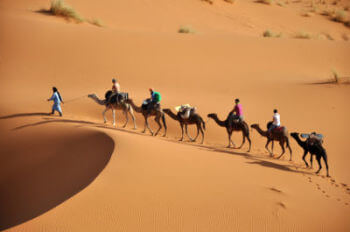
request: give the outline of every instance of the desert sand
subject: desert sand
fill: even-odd
[[[51,2],[44,0],[1,0],[0,5],[0,206],[0,230],[11,231],[269,231],[350,231],[350,180],[348,147],[350,84],[320,84],[331,79],[333,69],[346,81],[350,74],[349,58],[350,44],[346,39],[350,32],[349,27],[316,13],[309,17],[302,17],[302,13],[310,10],[311,1],[290,1],[282,6],[276,4],[268,5],[250,1],[238,0],[233,4],[218,0],[211,4],[198,0],[108,0],[94,1],[70,0],[66,2],[87,18],[98,18],[105,24],[101,28],[85,22],[79,23],[36,12],[43,8],[49,8]],[[121,86],[139,106],[149,95],[148,88],[152,87],[162,93],[162,107],[169,108],[188,103],[196,107],[206,123],[205,143],[180,141],[181,131],[178,123],[167,116],[168,133],[166,137],[153,137],[148,133],[143,134],[143,116],[135,112],[138,129],[133,131],[131,120],[126,128],[121,128],[125,120],[121,111],[117,111],[117,127],[112,127],[111,112],[107,112],[108,122],[103,124],[102,112],[105,108],[88,99],[87,94],[96,93],[101,99],[110,87],[113,76],[117,78]],[[316,175],[318,165],[315,159],[313,169],[306,168],[302,158],[303,150],[290,138],[294,161],[289,161],[288,151],[280,160],[270,157],[264,147],[267,140],[251,129],[252,149],[249,153],[247,143],[240,149],[227,149],[227,131],[205,115],[215,112],[223,120],[232,108],[236,97],[241,99],[247,124],[259,123],[263,128],[271,118],[274,107],[280,110],[282,124],[291,132],[321,132],[325,137],[324,146],[328,152],[330,178],[326,177],[325,167]],[[51,95],[52,85],[57,87],[66,103],[62,105],[64,117],[48,115],[52,103],[46,101]],[[267,29],[283,33],[281,38],[263,38],[262,33]],[[329,1],[317,7],[346,7],[349,2],[343,0],[334,5]],[[191,26],[196,33],[185,34],[176,33],[181,26]],[[302,31],[310,33],[311,39],[296,39],[292,36]],[[235,133],[233,139],[237,145],[241,143],[241,133]],[[278,156],[281,151],[277,143],[273,155]],[[191,136],[195,133],[194,126],[190,126]],[[156,124],[150,119],[152,129],[156,129]]]

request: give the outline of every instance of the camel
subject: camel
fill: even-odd
[[[163,123],[164,129],[164,133],[163,137],[165,137],[166,136],[167,128],[164,112],[160,109],[160,110],[153,109],[149,112],[148,110],[142,108],[142,106],[136,106],[133,100],[131,99],[127,99],[126,102],[132,106],[136,112],[141,113],[144,117],[145,121],[144,126],[144,130],[141,132],[144,133],[146,132],[146,128],[149,130],[152,136],[157,136],[159,132],[162,128],[162,126],[160,122],[160,120],[161,118]],[[151,116],[155,116],[155,120],[159,127],[155,134],[149,126],[148,121],[148,117],[150,117]]]
[[[196,113],[195,113],[192,115],[187,119],[183,119],[180,114],[179,112],[176,114],[171,111],[171,109],[163,109],[163,112],[170,116],[173,119],[177,121],[179,121],[181,128],[182,132],[182,136],[180,140],[178,141],[183,141],[184,137],[184,128],[183,128],[185,125],[185,130],[186,134],[190,140],[192,142],[196,141],[197,137],[199,136],[199,132],[201,132],[202,136],[202,139],[201,144],[205,143],[204,142],[204,137],[205,123],[202,118],[201,116]],[[191,124],[196,124],[197,128],[197,134],[193,140],[189,135],[187,130],[187,126]]]
[[[309,166],[305,159],[305,156],[309,153],[311,154],[310,163],[312,169],[313,163],[312,165],[313,159],[313,155],[315,155],[319,165],[319,169],[317,170],[316,174],[318,174],[322,168],[321,161],[321,159],[322,157],[326,165],[327,173],[327,177],[329,177],[328,165],[327,156],[326,150],[324,149],[320,143],[309,143],[307,140],[303,141],[300,139],[299,134],[300,133],[292,132],[291,135],[303,149],[304,150],[303,159],[303,160],[308,168]]]
[[[242,135],[243,139],[242,144],[236,149],[239,149],[244,145],[246,137],[249,143],[249,147],[248,152],[250,151],[251,147],[251,142],[249,134],[249,127],[247,123],[243,121],[244,122],[234,123],[230,116],[227,117],[225,121],[221,121],[215,113],[212,113],[207,115],[208,117],[213,119],[219,126],[224,127],[226,128],[228,135],[228,139],[229,143],[227,147],[230,148],[232,142],[233,148],[236,148],[234,143],[231,138],[233,131],[242,131]]]
[[[268,131],[265,131],[260,128],[259,124],[254,124],[250,126],[257,130],[259,134],[267,138],[267,142],[265,146],[265,147],[268,151],[270,154],[270,156],[273,156],[273,141],[278,141],[280,144],[282,151],[281,155],[278,158],[277,156],[278,159],[282,157],[284,155],[285,151],[284,145],[286,142],[286,146],[289,150],[290,154],[290,161],[292,161],[292,152],[291,148],[289,144],[289,136],[286,127],[283,127],[282,130],[274,130],[272,133],[272,137],[269,137],[268,135]],[[268,146],[271,141],[272,143],[272,149],[271,152],[268,148]]]
[[[107,121],[105,114],[106,112],[111,109],[113,114],[113,126],[116,126],[115,117],[115,110],[123,110],[126,120],[125,125],[124,123],[123,127],[127,127],[126,126],[128,122],[128,113],[130,114],[133,120],[134,128],[132,129],[137,129],[137,128],[134,115],[132,106],[129,104],[124,102],[122,103],[117,103],[116,99],[110,99],[110,101],[107,100],[110,95],[111,91],[107,91],[105,97],[106,95],[106,99],[103,100],[99,99],[97,95],[95,94],[89,94],[88,97],[93,99],[94,101],[100,105],[104,105],[106,107],[102,114],[103,114],[104,122],[105,124]]]

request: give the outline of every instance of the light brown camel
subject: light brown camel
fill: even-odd
[[[246,137],[249,143],[249,147],[248,152],[250,151],[251,147],[251,142],[249,134],[249,127],[247,123],[243,121],[244,122],[234,122],[232,118],[233,117],[228,116],[225,121],[221,121],[215,113],[210,113],[212,114],[208,114],[208,117],[213,119],[219,126],[224,127],[226,128],[228,135],[228,139],[229,143],[227,147],[231,147],[231,142],[233,146],[233,148],[236,148],[234,143],[231,138],[233,131],[242,131],[243,140],[242,143],[237,149],[239,149],[244,145]]]
[[[166,137],[167,127],[165,119],[165,115],[161,108],[160,110],[153,109],[150,111],[149,111],[146,109],[142,108],[142,106],[136,106],[132,99],[127,99],[126,102],[132,106],[136,112],[141,113],[144,117],[145,121],[144,125],[144,129],[142,133],[144,133],[146,132],[146,128],[149,130],[152,135],[157,136],[159,132],[162,128],[160,121],[161,118],[162,120],[165,132],[164,133],[163,137]],[[155,134],[149,126],[148,121],[148,117],[150,117],[151,116],[155,116],[155,120],[159,127]]]
[[[273,130],[270,138],[269,134],[268,136],[268,131],[265,131],[260,128],[259,124],[252,124],[251,127],[257,130],[259,134],[267,138],[267,142],[265,146],[265,147],[270,154],[270,156],[273,156],[273,141],[278,141],[281,147],[282,151],[281,155],[278,158],[277,156],[278,159],[282,157],[284,155],[285,151],[284,145],[286,142],[286,147],[289,149],[290,153],[290,161],[292,161],[292,151],[289,142],[289,135],[286,127],[283,127],[279,130]],[[272,141],[272,149],[271,152],[268,148],[268,146],[271,141]]]
[[[186,134],[190,140],[192,142],[196,141],[197,137],[199,136],[199,132],[201,132],[202,136],[202,140],[201,142],[203,145],[204,141],[204,137],[205,123],[200,115],[196,114],[198,113],[191,114],[189,118],[187,119],[183,119],[181,116],[179,112],[176,114],[171,111],[171,109],[163,109],[163,112],[170,116],[173,119],[177,121],[179,121],[181,128],[182,132],[182,136],[180,140],[181,141],[183,141],[184,137],[184,128],[183,128],[185,125],[185,130]],[[189,135],[187,130],[187,126],[191,124],[196,124],[197,128],[197,134],[193,140]]]
[[[116,124],[115,119],[115,110],[123,110],[126,120],[125,124],[123,126],[125,128],[128,122],[128,114],[129,112],[131,116],[133,121],[134,127],[133,129],[137,129],[137,128],[134,115],[132,106],[130,104],[123,102],[125,103],[116,103],[116,101],[114,101],[108,102],[107,99],[102,100],[98,98],[99,97],[95,94],[89,94],[88,97],[93,99],[94,101],[100,105],[104,105],[106,107],[102,114],[103,114],[104,122],[105,124],[107,121],[105,114],[108,110],[112,110],[113,116],[113,126],[117,125]]]

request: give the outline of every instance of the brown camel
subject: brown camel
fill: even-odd
[[[228,116],[225,121],[221,121],[215,113],[210,113],[212,114],[208,114],[208,117],[214,119],[214,120],[219,126],[224,127],[226,128],[228,135],[228,139],[229,143],[227,147],[231,147],[231,142],[233,146],[233,148],[236,148],[234,143],[231,138],[233,131],[242,131],[243,140],[242,143],[237,149],[239,149],[244,145],[246,137],[249,143],[249,147],[248,152],[250,151],[251,147],[251,142],[249,134],[249,127],[247,123],[243,121],[241,122],[234,122],[232,118],[233,117]]]
[[[291,148],[289,144],[289,135],[287,130],[286,127],[284,127],[280,130],[273,130],[270,138],[269,134],[268,136],[268,131],[265,131],[260,128],[259,124],[254,124],[250,126],[257,130],[259,134],[267,138],[267,142],[265,146],[265,147],[269,152],[271,157],[272,155],[273,157],[273,141],[279,141],[282,151],[282,153],[278,158],[278,159],[282,157],[284,155],[285,151],[284,145],[286,142],[286,147],[289,149],[290,153],[290,162],[292,159],[292,152]],[[271,141],[272,141],[272,149],[271,152],[268,148],[268,146]]]
[[[308,168],[309,166],[307,162],[306,163],[305,157],[309,152],[311,156],[310,159],[311,169],[313,166],[313,155],[315,155],[319,165],[319,169],[317,170],[316,174],[318,174],[322,168],[321,161],[322,157],[324,161],[326,166],[327,172],[327,177],[329,177],[329,172],[327,156],[326,150],[323,148],[322,143],[316,142],[313,143],[311,138],[310,140],[310,138],[306,140],[302,141],[299,136],[299,133],[295,132],[291,133],[291,135],[296,141],[297,141],[298,145],[302,147],[304,151],[303,157],[302,158]]]
[[[184,128],[183,128],[185,125],[185,130],[186,134],[190,140],[192,142],[196,141],[197,137],[199,136],[199,132],[201,132],[202,136],[202,140],[201,142],[203,145],[204,139],[204,137],[205,123],[200,115],[196,114],[198,113],[191,114],[189,118],[187,119],[183,119],[180,114],[179,112],[176,114],[171,111],[171,109],[163,109],[163,112],[167,114],[173,119],[177,121],[179,121],[181,128],[182,132],[182,136],[180,140],[181,141],[183,141],[184,137]],[[191,124],[196,124],[197,128],[197,134],[193,140],[189,135],[187,130],[187,126]]]
[[[152,135],[157,136],[159,132],[162,128],[160,121],[161,118],[164,128],[164,133],[163,137],[166,137],[167,127],[165,119],[165,115],[162,109],[156,110],[158,109],[153,109],[150,111],[146,110],[148,109],[143,109],[142,106],[136,106],[132,99],[127,99],[126,102],[132,106],[136,112],[141,113],[144,117],[145,120],[144,129],[142,133],[145,133],[146,132],[146,128],[149,130]],[[155,134],[149,126],[148,121],[148,117],[150,117],[151,116],[155,116],[155,120],[159,127]]]
[[[105,124],[107,121],[105,114],[108,110],[112,110],[113,116],[113,126],[117,125],[116,124],[115,119],[115,110],[123,110],[126,120],[125,124],[123,126],[125,128],[128,122],[128,113],[130,114],[133,120],[134,128],[132,129],[137,129],[136,124],[132,106],[129,104],[124,102],[122,103],[116,103],[118,102],[113,100],[111,101],[107,100],[107,98],[103,100],[99,99],[97,95],[95,94],[89,94],[88,97],[91,98],[100,105],[104,105],[106,107],[102,114],[103,114],[104,122]],[[109,93],[108,91],[106,94],[106,96],[108,92]]]

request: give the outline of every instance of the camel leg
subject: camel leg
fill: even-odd
[[[273,154],[274,146],[274,141],[272,139],[271,143],[272,141],[271,146],[271,151]]]
[[[245,140],[245,135],[243,131],[242,130],[242,135],[243,139],[242,137],[242,143],[238,148],[238,149],[242,148],[243,144],[244,146]]]
[[[268,137],[268,139],[267,142],[265,146],[266,149],[269,153],[272,158],[273,154],[268,148],[268,146],[271,141]],[[273,141],[272,142],[273,144]]]
[[[202,139],[201,144],[205,143],[204,142],[204,132],[201,126],[199,126],[199,129],[202,135]]]
[[[250,152],[251,148],[251,141],[249,135],[246,135],[247,139],[249,143],[249,147],[248,152]]]
[[[109,109],[110,108],[106,108],[102,113],[104,121],[104,123],[107,123],[107,118],[106,120],[105,114]]]
[[[183,123],[180,122],[180,126],[182,131],[182,135],[179,141],[183,141],[184,137],[184,128],[182,127],[184,127]]]
[[[305,158],[308,152],[307,150],[304,150],[304,153],[302,158],[305,163],[307,168],[309,167],[308,163],[306,162]],[[311,154],[311,156],[312,156],[312,155]]]
[[[113,126],[115,127],[116,126],[115,117],[115,109],[112,109],[113,119]]]
[[[192,139],[188,133],[188,126],[189,125],[185,124],[185,131],[187,136],[190,140],[192,142],[195,140],[193,139]]]
[[[325,154],[322,156],[326,166],[327,173],[327,177],[329,177],[329,171],[328,166],[327,155]]]
[[[143,133],[145,133],[146,129],[147,128],[150,132],[153,137],[153,132],[149,126],[148,121],[148,115],[147,115],[143,117],[145,117],[145,128]]]
[[[125,128],[128,123],[128,113],[126,107],[123,112],[125,116],[126,120],[125,124],[121,127]]]
[[[227,147],[228,148],[232,147],[231,146],[232,139],[231,141],[232,132],[228,132],[228,139],[229,143]]]
[[[316,158],[319,165],[319,168],[316,172],[316,174],[318,174],[322,168],[321,161],[321,157],[317,155],[317,157]]]
[[[288,150],[289,148],[290,156],[290,160],[288,161],[292,161],[292,150],[290,146],[288,136],[286,142],[286,143]]]
[[[310,165],[311,167],[309,168],[313,169],[313,155],[310,151],[311,158],[310,156]]]
[[[133,121],[134,127],[133,129],[137,129],[136,122],[133,110],[133,109],[130,105],[129,109],[129,113],[131,116]]]
[[[282,150],[282,151],[281,155],[276,159],[279,159],[283,156],[285,152],[284,143],[285,142],[281,141],[279,142]]]
[[[197,134],[194,139],[195,142],[197,138],[198,138],[199,134],[199,132],[200,124],[196,124],[197,128]]]
[[[162,127],[161,123],[160,122],[160,115],[157,115],[155,118],[156,123],[160,126],[159,127],[155,134],[154,135],[154,136],[158,136],[157,135],[161,129]]]

